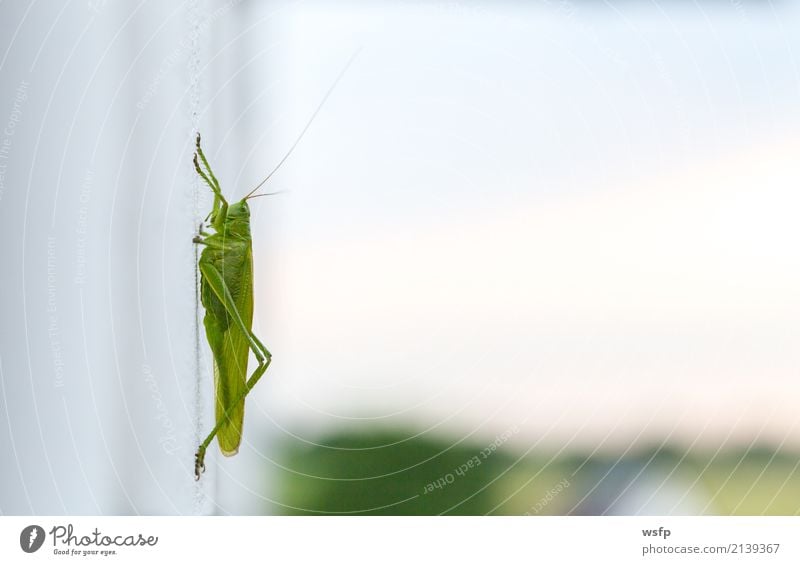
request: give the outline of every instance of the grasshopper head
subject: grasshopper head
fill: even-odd
[[[239,235],[249,237],[250,233],[250,211],[246,199],[233,203],[228,206],[225,222],[225,231],[230,235]]]
[[[230,221],[242,220],[249,221],[250,215],[249,207],[246,200],[243,200],[230,204],[227,211],[227,219]]]

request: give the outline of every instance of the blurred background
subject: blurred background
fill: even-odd
[[[800,191],[800,7],[797,3],[736,0],[655,2],[566,0],[433,2],[389,0],[366,2],[191,0],[180,3],[77,0],[60,5],[9,0],[0,3],[0,207],[4,265],[0,271],[0,511],[4,514],[750,514],[800,513],[800,291]],[[281,193],[252,201],[256,304],[254,330],[275,356],[272,367],[247,399],[244,438],[238,456],[223,459],[213,443],[203,480],[193,481],[193,451],[213,425],[211,360],[199,321],[193,236],[212,203],[191,166],[195,130],[202,131],[206,153],[229,200],[243,197],[283,158],[353,53],[358,54],[297,147],[264,189]]]

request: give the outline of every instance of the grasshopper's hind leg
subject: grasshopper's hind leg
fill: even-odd
[[[229,412],[242,401],[257,383],[268,367],[271,361],[272,355],[249,328],[245,326],[234,300],[221,274],[215,266],[201,262],[200,269],[205,280],[224,306],[228,313],[247,339],[248,344],[257,359],[258,365],[246,383],[244,391],[228,408],[222,418],[217,421],[215,426],[198,448],[195,457],[195,476],[198,481],[201,474],[205,470],[204,459],[207,448],[221,427],[229,418]]]
[[[213,440],[220,428],[229,419],[229,411],[243,400],[256,384],[267,369],[271,361],[271,355],[264,347],[265,360],[259,363],[259,365],[248,380],[245,389],[239,397],[234,401],[221,419],[217,422],[215,426],[198,448],[195,457],[195,477],[198,481],[200,476],[205,470],[204,457],[208,447]]]

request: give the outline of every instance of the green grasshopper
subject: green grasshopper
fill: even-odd
[[[253,305],[253,275],[252,242],[250,230],[250,212],[247,200],[254,197],[252,192],[233,205],[227,202],[202,150],[199,132],[196,141],[196,152],[193,160],[196,171],[214,192],[214,203],[206,222],[215,233],[201,231],[192,241],[204,246],[199,261],[201,281],[201,301],[205,311],[204,324],[208,341],[214,358],[215,406],[216,425],[199,447],[195,456],[195,476],[197,480],[205,469],[204,459],[206,450],[216,435],[223,455],[230,456],[237,454],[241,440],[245,398],[268,368],[273,357],[252,331]],[[255,354],[258,365],[248,380],[247,367],[250,350]]]
[[[244,412],[244,400],[271,364],[272,355],[252,331],[253,307],[253,263],[248,199],[269,194],[254,194],[279,169],[296,147],[327,100],[357,55],[356,51],[335,80],[289,150],[262,182],[240,200],[232,204],[227,202],[202,150],[198,133],[193,161],[195,169],[214,194],[213,208],[205,220],[206,227],[212,229],[214,233],[203,231],[203,225],[193,242],[204,246],[198,262],[201,282],[200,296],[205,312],[203,323],[214,360],[215,404],[215,426],[199,447],[195,455],[195,477],[197,481],[205,468],[205,456],[207,448],[216,436],[223,456],[231,456],[237,453],[241,442]],[[247,379],[248,357],[252,350],[258,365]]]

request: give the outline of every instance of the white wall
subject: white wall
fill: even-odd
[[[184,513],[209,510],[207,503],[199,504],[191,473],[195,442],[195,308],[192,234],[194,229],[195,207],[191,169],[191,129],[188,56],[191,29],[188,5],[155,2],[121,4],[101,1],[63,4],[3,2],[0,20],[0,114],[4,119],[15,111],[18,123],[5,137],[10,143],[4,171],[0,218],[6,267],[1,270],[2,392],[0,438],[0,512],[9,514]],[[15,92],[22,84],[27,92],[14,111]],[[199,40],[208,43],[208,29]]]

